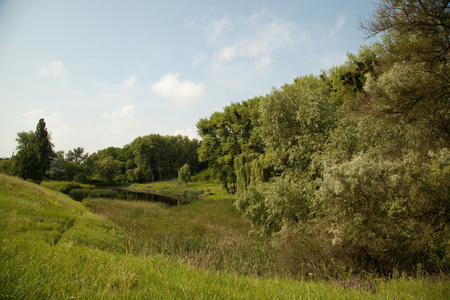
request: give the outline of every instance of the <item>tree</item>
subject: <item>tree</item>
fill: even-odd
[[[89,154],[88,153],[84,153],[84,148],[80,147],[76,148],[72,149],[74,150],[69,150],[66,155],[66,159],[67,161],[79,164],[81,164],[85,161]]]
[[[118,169],[118,163],[112,156],[108,156],[96,162],[96,166],[97,176],[101,179],[105,180],[109,182],[113,181],[117,173]]]
[[[12,167],[14,174],[15,174],[24,179],[30,179],[36,182],[42,181],[43,177],[39,163],[38,152],[36,145],[36,137],[33,131],[27,132],[21,132],[17,133],[18,136],[16,140],[18,144],[17,149],[16,147],[17,152],[12,159]]]
[[[188,181],[190,181],[191,172],[188,164],[185,164],[182,168],[181,167],[179,171],[178,178],[179,182],[184,182],[186,186],[188,185]]]
[[[203,167],[199,162],[197,154],[197,150],[201,144],[196,140],[191,141],[187,138],[180,135],[174,136],[162,136],[158,134],[152,134],[145,136],[136,138],[129,146],[134,156],[134,161],[136,166],[136,170],[127,172],[128,179],[149,180],[153,181],[168,178],[172,178],[184,164],[188,163],[192,171],[200,171]]]
[[[50,178],[54,180],[61,180],[66,179],[66,176],[67,172],[65,167],[64,152],[65,151],[58,151],[51,162],[51,165],[49,170],[47,170],[46,175]]]
[[[258,131],[253,129],[259,127],[259,105],[262,97],[257,97],[240,103],[234,103],[225,107],[223,112],[215,112],[209,118],[201,119],[197,124],[199,134],[203,139],[201,146],[198,150],[199,160],[203,162],[208,162],[209,167],[212,169],[216,177],[229,192],[229,184],[235,185],[236,181],[236,173],[234,167],[234,160],[242,153],[256,153],[261,154],[263,151],[263,144]]]
[[[383,0],[378,6],[376,12],[368,20],[360,23],[361,27],[368,32],[369,36],[374,36],[381,33],[391,33],[390,37],[394,42],[388,44],[389,50],[401,58],[405,58],[414,59],[419,61],[433,63],[448,62],[450,57],[450,11],[449,0],[407,0],[403,1],[395,0]]]
[[[51,162],[55,154],[54,155],[53,149],[54,145],[51,143],[51,139],[46,127],[46,124],[43,118],[39,120],[39,121],[36,127],[35,135],[36,137],[36,141],[38,149],[38,159],[41,166],[42,173],[45,174],[47,170],[50,170]]]
[[[30,179],[36,182],[40,182],[45,177],[46,171],[50,169],[52,160],[54,156],[53,147],[49,133],[48,133],[44,119],[40,119],[36,127],[35,133],[31,131],[27,132],[19,132],[16,141],[18,142],[17,153],[13,158],[13,168],[15,173],[24,179]]]
[[[450,30],[450,1],[446,0],[383,0],[374,14],[367,22],[360,23],[362,27],[372,36],[383,33],[383,41],[380,45],[381,53],[381,76],[376,75],[369,78],[368,84],[365,88],[369,93],[371,104],[379,111],[394,114],[409,122],[429,124],[449,141],[450,137],[450,84],[450,44],[449,40]]]

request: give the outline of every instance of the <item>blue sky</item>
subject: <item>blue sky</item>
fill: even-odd
[[[368,42],[357,24],[359,19],[367,17],[374,9],[373,1],[359,0],[235,1],[194,1],[83,0],[71,1],[45,0],[36,1],[0,0],[0,157],[10,157],[16,146],[17,132],[34,130],[39,118],[44,118],[56,149],[65,151],[81,146],[90,153],[112,146],[121,147],[138,137],[153,133],[168,135],[182,134],[192,138],[196,137],[196,122],[227,105],[268,93],[299,76],[319,73],[345,61],[347,52],[356,53],[361,45]]]

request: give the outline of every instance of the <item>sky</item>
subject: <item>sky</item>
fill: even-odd
[[[365,19],[373,12],[375,4],[370,0],[315,0],[277,1],[229,0],[225,1],[205,0],[178,1],[110,0],[82,0],[72,1],[50,0],[31,1],[19,0],[0,0],[0,157],[10,157],[17,146],[17,132],[34,131],[39,119],[44,118],[56,149],[66,151],[79,147],[90,153],[112,146],[122,147],[140,136],[156,133],[163,135],[181,135],[199,139],[195,123],[234,102],[239,102],[258,96],[265,95],[300,76],[320,73],[346,61],[348,52],[357,53],[361,45],[371,43],[358,25],[358,21]]]

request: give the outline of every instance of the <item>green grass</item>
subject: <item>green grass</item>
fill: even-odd
[[[159,203],[137,202],[103,199],[86,199],[83,203],[94,212],[107,218],[125,230],[134,247],[134,253],[140,253],[153,254],[162,253],[176,260],[180,259],[194,267],[200,267],[216,271],[247,275],[269,276],[280,273],[272,260],[272,248],[267,239],[253,237],[248,234],[251,228],[249,222],[242,219],[232,204],[233,199],[223,199],[219,200],[210,198],[192,202],[191,204],[172,207]]]
[[[93,189],[96,187],[95,186],[87,184],[82,184],[77,182],[63,181],[42,181],[41,186],[57,191],[67,194],[74,189]]]
[[[225,189],[218,184],[213,182],[196,182],[198,181],[189,182],[187,186],[183,184],[178,184],[177,180],[175,179],[171,181],[164,181],[147,183],[135,184],[131,185],[130,188],[145,191],[150,191],[156,193],[170,195],[183,195],[190,192],[197,192],[201,191],[205,193],[205,196],[210,196],[216,199],[228,198],[230,195],[227,194]]]
[[[81,204],[60,193],[11,177],[0,175],[0,299],[220,299],[450,299],[449,280],[430,278],[400,278],[388,281],[380,280],[374,283],[375,290],[368,291],[360,286],[345,288],[338,282],[310,281],[301,282],[287,279],[246,276],[224,270],[220,271],[195,268],[181,259],[176,260],[165,254],[145,253],[144,248],[149,241],[129,240],[135,235],[144,234],[146,230],[129,232],[130,228],[110,222],[107,215],[99,216],[90,212]],[[192,209],[170,208],[139,202],[128,202],[133,208],[129,210],[123,201],[117,201],[116,210],[130,216],[129,222],[144,222],[135,228],[149,226],[144,221],[165,214],[167,220],[158,225],[154,221],[152,231],[164,234],[174,230],[180,230],[187,235],[196,230],[208,234],[220,236],[228,231],[230,236],[241,235],[249,226],[235,214],[225,200],[220,211],[229,217],[220,217],[212,210],[220,201],[209,199],[201,206],[202,199]],[[91,209],[100,208],[103,200],[91,201]],[[178,220],[184,220],[184,224],[177,224]]]

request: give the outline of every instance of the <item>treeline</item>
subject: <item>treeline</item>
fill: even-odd
[[[448,272],[450,265],[450,138],[450,48],[449,44],[450,18],[449,1],[402,1],[386,0],[381,3],[372,18],[361,26],[371,35],[383,34],[379,43],[362,47],[358,55],[349,54],[347,62],[315,76],[300,77],[265,96],[234,103],[198,122],[197,126],[203,141],[199,149],[199,160],[208,162],[214,173],[227,189],[238,190],[236,206],[253,224],[255,232],[273,235],[283,259],[279,261],[295,274],[306,276],[310,273],[330,276],[350,272],[373,272],[386,275],[393,272]]]
[[[40,119],[35,132],[20,132],[17,139],[18,145],[16,154],[10,159],[4,159],[0,161],[0,171],[23,178],[39,182],[46,178],[54,180],[76,181],[83,183],[94,183],[131,182],[151,181],[176,178],[178,174],[178,170],[187,164],[193,173],[199,172],[205,168],[206,164],[198,161],[197,150],[200,145],[200,141],[181,136],[164,136],[157,134],[152,134],[138,138],[121,148],[115,147],[109,147],[91,154],[85,153],[84,148],[80,147],[70,150],[66,154],[63,150],[55,152],[46,127],[44,119]]]

